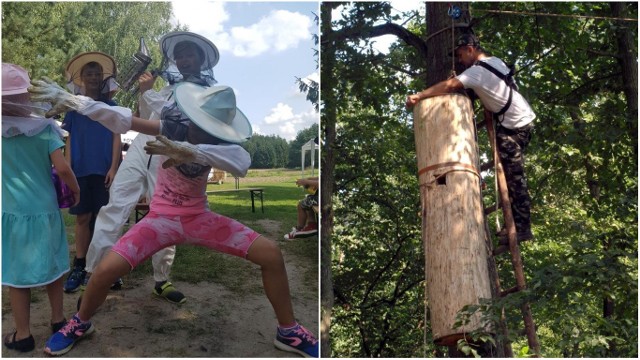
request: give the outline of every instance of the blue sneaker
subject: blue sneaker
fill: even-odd
[[[294,328],[286,330],[277,329],[276,339],[274,339],[274,344],[276,348],[285,351],[297,353],[307,358],[319,358],[318,349],[318,342],[314,335],[305,328],[298,324]]]
[[[85,284],[85,279],[87,274],[85,270],[79,266],[75,266],[69,275],[66,280],[63,288],[65,293],[73,293],[79,290],[81,286]]]
[[[95,329],[91,322],[84,322],[83,324],[75,314],[67,323],[64,327],[50,337],[45,346],[44,352],[51,355],[61,355],[69,352],[75,343],[79,340],[92,333]]]

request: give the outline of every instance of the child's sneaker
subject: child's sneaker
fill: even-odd
[[[166,281],[160,284],[162,285],[157,285],[152,292],[155,296],[159,298],[163,298],[171,303],[178,304],[182,304],[186,302],[186,298],[184,294],[177,290],[171,282]]]
[[[115,291],[120,290],[121,290],[124,284],[122,278],[118,278],[112,285],[110,288],[110,289]]]
[[[61,355],[70,351],[74,344],[79,340],[90,334],[95,330],[91,322],[81,322],[77,315],[74,315],[67,323],[64,327],[50,337],[45,346],[44,352],[51,355]]]
[[[286,240],[290,240],[296,238],[300,238],[309,237],[314,235],[318,233],[317,224],[315,223],[311,223],[299,230],[298,229],[294,227],[290,233],[284,235],[284,239]]]
[[[63,287],[64,292],[68,293],[72,293],[77,291],[81,289],[81,287],[84,283],[87,273],[82,267],[78,266],[74,266],[65,283]]]
[[[280,350],[297,353],[308,358],[319,358],[318,349],[318,342],[314,335],[302,326],[298,324],[293,328],[286,330],[281,330],[278,326],[276,338],[274,340],[274,346]]]

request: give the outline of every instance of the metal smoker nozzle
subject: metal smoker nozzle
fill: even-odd
[[[117,76],[116,81],[123,90],[134,94],[138,92],[138,88],[133,86],[141,74],[146,70],[152,59],[149,55],[149,51],[146,45],[143,37],[141,37],[138,50],[131,58],[131,60],[127,67]]]
[[[148,65],[151,61],[152,60],[149,54],[149,51],[147,47],[143,37],[141,37],[139,47],[137,52],[134,56],[142,61]]]

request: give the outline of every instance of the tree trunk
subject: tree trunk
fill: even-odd
[[[334,298],[332,276],[331,235],[332,237],[333,223],[332,196],[334,187],[335,156],[333,147],[336,137],[336,113],[334,88],[334,80],[332,75],[335,62],[334,45],[322,43],[321,48],[321,74],[322,78],[321,87],[323,106],[321,121],[322,130],[324,135],[324,146],[321,151],[321,229],[320,236],[321,260],[321,358],[331,358],[330,330]],[[331,13],[333,6],[325,2],[321,8],[321,25],[322,39],[331,39]]]
[[[628,111],[627,127],[635,140],[634,143],[636,157],[638,151],[637,147],[638,143],[637,139],[638,127],[637,129],[638,111],[638,65],[633,48],[632,41],[637,41],[628,26],[628,23],[620,22],[617,24],[616,37],[618,49],[618,57],[622,72],[623,89],[627,101]],[[627,7],[631,5],[623,2],[612,2],[610,6],[614,17],[626,17],[628,14]],[[637,31],[637,23],[633,23],[636,28]]]
[[[468,333],[478,330],[491,331],[481,321],[479,311],[469,318],[469,323],[454,327],[457,313],[466,305],[478,305],[480,299],[491,299],[491,289],[487,258],[491,255],[486,245],[486,233],[484,225],[484,213],[480,192],[477,149],[475,139],[475,131],[470,100],[465,96],[455,94],[429,98],[421,101],[414,109],[414,123],[423,219],[422,234],[426,260],[425,270],[434,342],[438,345],[453,346]]]
[[[460,34],[468,32],[461,23],[465,17],[468,21],[468,3],[456,3],[461,9],[463,15],[461,19],[455,20],[448,16],[449,3],[437,2],[426,2],[426,30],[427,37],[426,41],[427,55],[425,60],[426,76],[425,80],[426,88],[450,77],[453,70],[460,72],[459,65],[454,62],[455,58],[452,55],[454,41]],[[455,357],[458,353],[455,345],[449,348],[449,357]],[[501,341],[498,345],[498,356],[504,356],[503,345]],[[488,258],[486,265],[488,271],[492,259]],[[462,27],[463,31],[458,30]],[[500,279],[494,279],[496,282]]]
[[[427,38],[426,40],[427,56],[425,64],[427,70],[426,75],[426,87],[429,87],[448,78],[452,74],[452,70],[458,66],[454,63],[455,58],[452,55],[453,47],[455,39],[461,34],[468,30],[459,31],[460,26],[453,25],[460,25],[462,19],[452,20],[448,13],[450,3],[446,2],[426,2],[426,20]],[[455,3],[462,9],[463,19],[468,13],[469,3]]]
[[[452,57],[448,56],[449,52],[453,49],[451,48],[452,40],[452,22],[451,18],[447,16],[448,7],[448,3],[444,2],[426,2],[426,20],[427,38],[426,43],[427,49],[426,70],[426,87],[429,87],[439,82],[444,80],[450,75],[452,67]],[[451,30],[441,31],[447,28]]]

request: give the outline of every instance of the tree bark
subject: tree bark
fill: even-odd
[[[336,139],[336,113],[333,70],[335,62],[335,47],[332,40],[322,44],[321,61],[321,89],[323,108],[321,119],[321,125],[324,138],[324,146],[321,150],[321,229],[320,236],[321,260],[321,358],[331,358],[331,349],[330,332],[334,297],[331,265],[332,265],[331,239],[333,227],[333,220],[332,197],[334,186],[335,155],[333,147]],[[323,39],[331,39],[332,29],[331,12],[335,4],[324,3],[321,9],[321,30]]]
[[[422,236],[426,257],[425,272],[429,299],[431,324],[434,342],[439,345],[453,346],[468,333],[478,330],[489,332],[496,331],[484,326],[480,311],[469,318],[469,322],[460,326],[454,326],[458,312],[466,305],[478,305],[481,299],[492,298],[487,259],[491,255],[486,243],[484,216],[479,185],[478,156],[475,138],[475,131],[470,100],[465,96],[453,94],[424,99],[414,107],[414,126],[423,217]]]
[[[633,49],[632,41],[637,41],[632,34],[627,22],[617,22],[616,36],[618,51],[618,60],[623,74],[622,78],[623,90],[627,101],[628,111],[627,127],[634,138],[633,142],[636,156],[638,151],[637,144],[638,146],[637,136],[638,130],[637,126],[638,116],[638,64]],[[623,2],[613,2],[610,4],[613,17],[627,17],[627,7],[631,5]],[[637,23],[633,23],[636,27],[637,31]]]
[[[455,31],[459,27],[455,25],[461,21],[460,19],[456,20],[448,16],[449,2],[426,2],[426,26],[427,32],[426,49],[428,49],[425,61],[427,71],[425,80],[426,88],[446,79],[452,74],[452,70],[456,67],[455,58],[451,56],[455,39],[461,34],[467,31],[467,29]],[[461,9],[463,14],[468,14],[468,3],[456,3]]]

